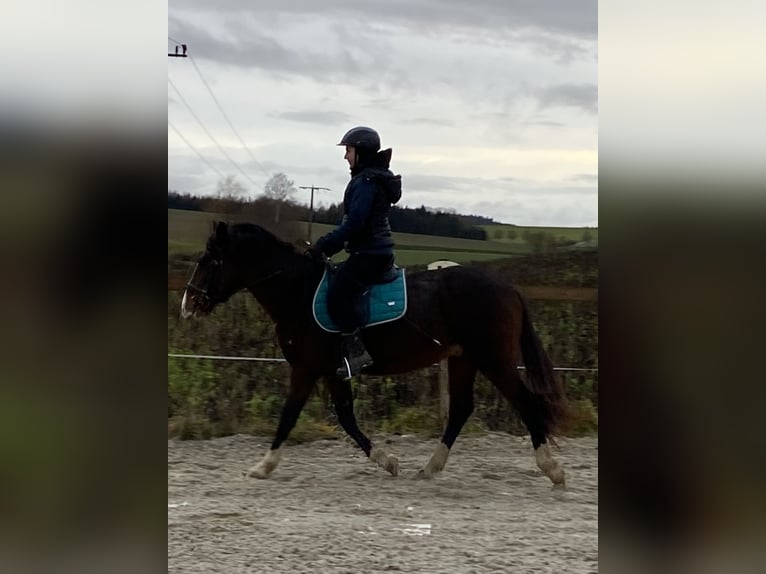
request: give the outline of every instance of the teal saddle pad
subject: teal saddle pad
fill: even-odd
[[[364,311],[365,322],[364,326],[367,327],[396,320],[405,314],[407,306],[407,300],[405,270],[401,268],[395,268],[398,272],[396,278],[390,282],[373,284],[362,296],[362,304]],[[325,269],[323,276],[315,292],[312,305],[313,315],[318,325],[326,331],[336,333],[341,331],[330,318],[327,308],[326,300],[329,278],[327,269]]]

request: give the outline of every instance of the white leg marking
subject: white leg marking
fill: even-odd
[[[186,319],[192,315],[193,314],[186,309],[187,301],[187,292],[185,289],[183,296],[181,304],[181,314],[182,318]]]
[[[418,476],[422,478],[431,478],[443,470],[446,464],[450,449],[441,441],[437,446],[431,458],[424,468],[418,472]]]
[[[563,471],[555,460],[551,456],[549,444],[546,443],[535,449],[535,456],[538,467],[547,475],[554,485],[565,486],[565,477]]]
[[[250,469],[246,475],[250,477],[264,479],[268,477],[278,465],[281,459],[282,453],[282,446],[275,450],[269,450],[261,461]]]
[[[383,450],[376,447],[373,447],[370,452],[369,458],[379,466],[389,472],[393,476],[397,476],[399,469],[399,461],[395,456],[386,454]]]

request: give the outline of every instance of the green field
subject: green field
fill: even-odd
[[[541,232],[561,240],[581,241],[587,230],[597,242],[597,228],[520,227],[498,224],[482,226],[487,231],[489,240],[485,241],[405,233],[394,233],[396,260],[401,265],[414,265],[427,264],[438,259],[446,259],[462,263],[512,257],[527,254],[532,251],[532,246],[524,238],[524,231]],[[236,221],[236,217],[204,212],[168,209],[168,255],[191,255],[202,251],[206,240],[212,229],[212,222],[218,220]],[[333,229],[332,225],[314,223],[312,227],[312,238],[314,239]],[[301,223],[304,237],[308,237],[308,223]],[[509,238],[507,231],[512,228],[516,231],[516,238]],[[333,258],[341,261],[345,256],[343,252]]]
[[[524,237],[526,233],[543,233],[554,237],[555,239],[563,241],[593,241],[597,246],[598,240],[598,228],[584,227],[551,227],[519,226],[504,224],[491,224],[478,226],[486,231],[488,240],[493,242],[508,243],[525,243]]]

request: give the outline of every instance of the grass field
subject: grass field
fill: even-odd
[[[439,259],[446,259],[462,263],[512,257],[529,253],[531,249],[530,244],[524,240],[524,230],[538,231],[554,235],[558,238],[580,241],[585,233],[586,228],[566,228],[520,227],[499,224],[482,226],[487,231],[489,240],[485,241],[405,233],[393,233],[397,262],[401,265],[411,265],[426,264]],[[189,255],[201,252],[212,229],[212,222],[218,220],[237,220],[229,216],[213,213],[168,209],[168,255]],[[312,237],[314,240],[335,227],[331,225],[314,223],[312,227]],[[508,237],[508,229],[516,229],[516,237],[512,239]],[[304,236],[308,237],[308,223],[302,223]],[[589,229],[593,239],[597,239],[597,229]],[[343,259],[346,254],[340,253],[333,258],[339,261]]]
[[[501,243],[525,243],[524,238],[525,233],[530,232],[534,233],[541,232],[547,235],[551,235],[558,240],[577,241],[582,241],[591,240],[597,243],[598,239],[598,228],[582,227],[550,227],[518,226],[503,224],[491,224],[478,226],[486,231],[488,240]]]

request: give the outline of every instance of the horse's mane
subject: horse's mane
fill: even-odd
[[[240,240],[259,245],[267,245],[286,250],[292,252],[296,252],[296,247],[292,244],[279,238],[268,230],[256,224],[250,223],[236,223],[229,226],[229,236],[233,239]]]

